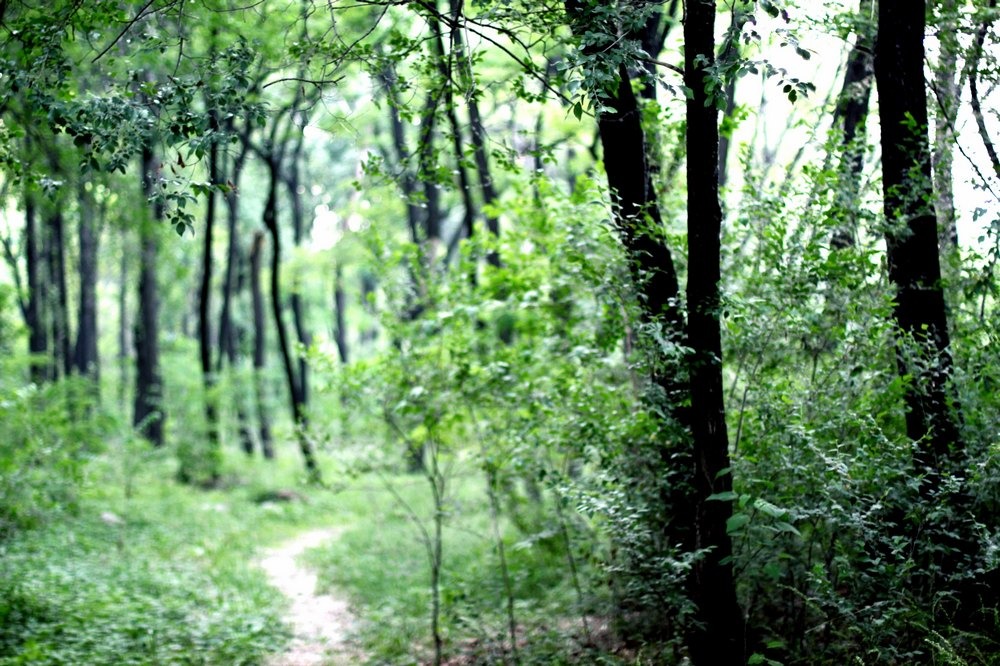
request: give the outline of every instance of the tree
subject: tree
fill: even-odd
[[[696,549],[708,551],[694,566],[692,596],[697,606],[699,623],[689,639],[695,664],[741,664],[746,662],[743,616],[736,597],[732,560],[732,543],[727,530],[727,522],[732,516],[732,480],[723,392],[720,318],[721,238],[722,213],[719,198],[718,171],[719,128],[710,72],[715,59],[715,0],[688,0],[684,19],[685,83],[690,93],[687,103],[687,161],[688,269],[687,296],[688,316],[687,336],[691,397],[691,427],[694,443],[695,472]]]
[[[77,326],[77,335],[74,351],[74,366],[77,372],[84,376],[97,380],[99,376],[97,289],[100,229],[94,196],[95,179],[80,177],[78,189],[78,199],[79,215],[78,227],[79,259],[78,265],[79,283]]]
[[[164,445],[164,424],[165,416],[162,398],[162,380],[160,372],[159,327],[159,291],[157,279],[158,248],[159,244],[157,223],[163,221],[164,213],[162,199],[157,196],[160,166],[151,146],[147,145],[142,149],[140,174],[142,191],[145,200],[150,201],[151,214],[143,211],[138,222],[141,250],[138,289],[138,310],[135,324],[136,376],[133,423],[142,435],[155,446]]]

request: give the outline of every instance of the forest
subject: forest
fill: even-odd
[[[1000,664],[1000,155],[1000,42],[996,0],[0,0],[0,665],[653,665]]]

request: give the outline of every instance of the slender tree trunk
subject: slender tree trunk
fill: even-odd
[[[221,372],[224,360],[228,362],[231,373],[235,373],[239,365],[238,339],[245,335],[245,327],[235,325],[232,316],[232,304],[234,295],[243,292],[245,258],[240,251],[239,234],[239,198],[238,189],[246,156],[248,154],[247,143],[248,138],[245,132],[242,138],[240,151],[232,161],[227,188],[224,199],[227,207],[228,231],[228,246],[226,266],[222,288],[222,305],[220,313],[219,334],[219,344],[220,351],[216,366],[217,372]],[[235,397],[238,434],[241,447],[247,455],[252,455],[254,447],[248,415],[244,400],[245,392],[240,389],[238,382],[234,382],[236,393]]]
[[[74,365],[77,372],[94,380],[94,389],[98,389],[99,368],[97,319],[98,315],[97,298],[99,227],[96,219],[93,196],[86,188],[86,182],[81,178],[79,193],[79,203],[80,213],[78,233],[79,237],[79,296],[77,326],[77,335],[74,354]]]
[[[842,88],[837,104],[833,122],[835,128],[840,124],[842,131],[842,148],[837,189],[835,194],[836,210],[839,221],[831,240],[832,247],[839,248],[854,246],[857,229],[857,212],[859,207],[861,179],[864,163],[865,143],[864,139],[865,123],[869,110],[873,75],[873,53],[876,30],[874,13],[876,0],[861,0],[859,4],[856,41],[849,54]]]
[[[300,179],[301,159],[304,135],[300,132],[297,137],[295,147],[290,156],[289,165],[285,172],[285,182],[291,207],[294,246],[298,248],[302,245],[305,233],[305,218],[300,190]],[[298,343],[305,349],[310,348],[312,335],[307,329],[304,302],[301,291],[301,281],[296,274],[294,281],[290,302],[295,330]],[[298,378],[301,403],[307,407],[309,400],[309,365],[305,356],[301,353],[298,357]]]
[[[472,195],[471,186],[464,159],[465,151],[462,131],[457,118],[454,96],[455,67],[444,46],[443,31],[437,12],[437,0],[433,0],[425,17],[432,33],[430,43],[439,79],[437,83],[439,90],[436,94],[439,99],[443,98],[445,115],[450,128],[455,162],[455,171],[457,175],[464,208],[462,226],[467,236],[471,237],[474,233],[474,223],[476,208]],[[432,263],[436,256],[436,249],[441,237],[440,222],[428,216],[426,228],[428,240],[434,252],[430,256]]]
[[[441,218],[439,185],[436,181],[435,169],[436,163],[434,141],[437,107],[441,93],[432,90],[428,95],[420,126],[418,145],[418,178],[423,182],[425,199],[423,225],[424,238],[420,240],[428,245],[427,253],[429,265],[433,264],[441,237]]]
[[[363,271],[360,277],[361,286],[361,306],[372,322],[362,330],[360,336],[362,342],[370,344],[374,342],[378,339],[377,314],[377,308],[375,303],[377,284],[375,277],[370,272]]]
[[[119,316],[118,337],[118,361],[119,373],[118,402],[124,412],[125,409],[127,388],[128,384],[128,364],[131,354],[129,334],[128,293],[128,266],[129,260],[128,241],[129,235],[127,231],[122,230],[121,237],[121,254],[119,268],[118,312]]]
[[[219,160],[217,138],[213,136],[209,147],[207,163],[208,169],[205,222],[203,235],[201,276],[198,297],[198,337],[203,396],[203,406],[207,429],[205,450],[199,445],[192,451],[200,469],[190,469],[193,460],[187,461],[182,459],[179,475],[182,481],[189,482],[197,480],[195,476],[204,476],[209,483],[216,483],[220,477],[221,453],[217,399],[215,392],[217,377],[212,363],[211,298],[214,265],[213,252],[217,199],[215,187],[219,181]],[[214,113],[210,113],[210,129],[214,132],[219,129]]]
[[[264,234],[258,231],[254,237],[250,258],[251,291],[254,329],[253,380],[259,426],[259,436],[263,455],[267,459],[274,459],[273,441],[270,427],[270,416],[265,393],[264,373],[266,364],[266,337],[264,305],[261,284],[262,248],[264,241]]]
[[[163,207],[161,202],[152,202],[152,216],[144,215],[140,225],[141,261],[138,288],[138,310],[135,328],[136,366],[136,389],[134,401],[134,424],[142,435],[155,446],[161,446],[164,442],[164,425],[165,415],[162,402],[162,382],[159,363],[159,297],[157,279],[158,244],[156,227],[163,217]],[[147,199],[153,195],[160,167],[151,147],[145,147],[142,152],[140,176],[143,194]]]
[[[28,292],[26,324],[29,330],[29,352],[31,356],[31,379],[36,383],[41,383],[51,378],[51,366],[48,350],[48,333],[45,321],[47,283],[44,279],[45,274],[42,263],[40,236],[37,220],[37,210],[35,196],[29,185],[25,185],[24,203],[27,288]]]
[[[944,248],[956,248],[958,243],[953,183],[954,146],[956,141],[954,130],[959,99],[959,90],[956,76],[958,65],[958,56],[961,46],[958,40],[957,20],[958,6],[956,0],[938,0],[940,14],[937,30],[940,47],[938,61],[934,71],[934,86],[936,101],[934,148],[932,158],[935,192],[935,205],[940,245]]]
[[[486,145],[486,134],[478,104],[478,93],[470,57],[465,48],[459,24],[463,6],[463,0],[451,0],[452,28],[451,33],[452,53],[457,62],[465,84],[468,89],[465,96],[469,117],[473,152],[484,208],[484,217],[488,232],[495,237],[499,237],[499,219],[488,209],[495,204],[498,198],[491,173]],[[500,266],[500,256],[495,250],[487,253],[487,262],[496,267]]]
[[[347,365],[349,361],[349,354],[347,338],[346,321],[346,301],[343,282],[343,271],[342,267],[339,263],[335,266],[334,273],[334,280],[333,291],[334,299],[335,327],[334,336],[340,359],[343,365]]]
[[[303,390],[293,362],[289,339],[282,312],[280,277],[281,249],[280,236],[277,220],[277,205],[279,174],[280,166],[273,157],[268,161],[269,177],[268,193],[263,215],[263,221],[270,234],[272,246],[271,277],[271,297],[272,311],[278,336],[279,347],[286,376],[293,419],[296,428],[299,445],[310,480],[317,481],[321,479],[313,448],[307,434],[308,418]]]
[[[597,119],[615,226],[626,254],[644,328],[659,331],[658,340],[650,344],[651,390],[646,396],[654,413],[662,414],[661,437],[655,452],[659,459],[656,470],[638,469],[634,473],[645,475],[656,490],[661,511],[649,519],[659,547],[666,551],[679,547],[690,552],[695,548],[695,519],[690,485],[695,470],[690,437],[681,430],[689,425],[689,387],[685,369],[676,356],[662,353],[664,343],[683,346],[686,334],[684,320],[679,304],[681,294],[671,251],[666,242],[665,231],[653,184],[651,160],[642,122],[642,113],[627,69],[623,63],[618,69],[618,83],[615,95],[599,96],[595,101],[600,108]],[[594,56],[611,50],[617,27],[597,24],[587,5],[580,0],[570,0],[565,4],[570,25],[576,35],[602,29],[609,38],[608,46],[592,44],[584,55]]]
[[[732,481],[723,393],[720,312],[721,211],[718,181],[719,130],[716,107],[705,93],[705,76],[714,62],[716,5],[714,0],[688,0],[684,25],[685,81],[692,94],[687,103],[688,270],[687,286],[689,366],[691,393],[691,427],[694,438],[696,510],[696,548],[706,552],[696,563],[691,574],[692,595],[697,607],[696,622],[688,638],[693,662],[700,666],[738,665],[746,663],[744,619],[736,595],[732,561],[732,545],[726,525],[733,512],[731,499],[712,499],[713,495],[732,492]]]
[[[389,65],[382,75],[382,80],[387,96],[393,147],[400,175],[399,183],[406,202],[407,221],[412,242],[420,243],[420,208],[416,201],[417,185],[411,169],[408,164],[409,156],[406,143],[405,131],[399,110],[400,103],[396,87],[397,83],[397,76],[395,70]]]
[[[52,301],[50,310],[51,314],[50,320],[55,358],[56,374],[63,376],[71,375],[73,358],[71,350],[71,340],[69,330],[69,316],[68,291],[66,275],[65,224],[61,211],[57,209],[49,212],[46,222],[47,231],[46,240],[49,277],[55,289],[50,294]]]

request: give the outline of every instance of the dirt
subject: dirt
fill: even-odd
[[[345,666],[364,662],[364,657],[348,639],[356,629],[358,620],[352,613],[346,599],[336,594],[316,594],[317,575],[296,562],[297,558],[305,552],[337,538],[342,531],[336,528],[310,530],[264,553],[260,565],[267,575],[271,584],[290,599],[291,607],[285,619],[293,629],[294,637],[288,650],[273,657],[267,662],[268,666]]]

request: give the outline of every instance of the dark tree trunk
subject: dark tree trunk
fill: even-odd
[[[616,225],[629,259],[632,276],[639,290],[644,322],[661,322],[666,338],[680,342],[684,334],[684,321],[678,305],[679,284],[671,253],[664,238],[663,224],[649,170],[649,163],[639,107],[626,69],[621,66],[617,98],[602,100],[612,110],[599,115],[598,123],[609,187],[613,197]],[[683,400],[680,394],[686,387],[673,371],[657,372],[654,379],[667,393],[668,404],[679,405]]]
[[[287,329],[285,325],[281,303],[280,271],[281,253],[280,235],[277,220],[277,203],[280,166],[273,157],[268,160],[269,178],[268,192],[263,215],[264,226],[269,230],[272,246],[271,275],[271,299],[272,311],[278,336],[278,341],[288,387],[291,409],[300,448],[310,480],[319,482],[320,474],[311,442],[308,438],[308,417],[303,389],[293,361]]]
[[[259,231],[255,234],[250,255],[250,280],[254,328],[253,379],[259,426],[259,434],[262,452],[265,458],[270,459],[274,457],[273,442],[270,427],[270,416],[265,393],[264,372],[266,361],[266,337],[264,305],[261,284],[262,250],[265,235]]]
[[[931,204],[933,198],[929,143],[927,136],[928,117],[923,68],[924,54],[925,3],[921,0],[880,0],[879,5],[879,37],[876,48],[875,69],[879,93],[882,136],[884,204],[888,227],[886,238],[889,277],[897,291],[894,315],[901,333],[899,367],[903,377],[911,377],[906,395],[906,434],[918,444],[915,455],[918,470],[927,477],[930,486],[935,485],[961,449],[955,406],[948,381],[952,366],[945,304],[941,281],[936,220]],[[913,343],[920,347],[921,362],[912,362],[903,348]]]
[[[334,282],[333,287],[335,322],[334,338],[342,364],[346,365],[349,361],[349,353],[347,340],[346,321],[346,301],[343,282],[343,272],[342,267],[339,263],[335,266],[334,273]]]
[[[653,454],[657,456],[656,469],[649,469],[645,462],[633,473],[645,476],[656,490],[659,513],[649,518],[651,529],[656,530],[658,547],[667,550],[679,547],[690,552],[695,548],[694,511],[690,486],[694,472],[693,451],[688,433],[678,432],[689,424],[689,387],[685,369],[676,358],[662,352],[663,344],[683,345],[686,333],[683,315],[679,306],[680,294],[677,276],[653,185],[652,164],[642,122],[642,113],[625,64],[618,67],[618,84],[614,97],[607,93],[595,100],[604,110],[598,114],[598,127],[612,204],[615,225],[626,255],[645,330],[653,328],[660,330],[660,339],[650,343],[652,392],[647,397],[654,413],[663,414],[660,439]],[[608,35],[608,45],[602,48],[594,43],[585,54],[595,56],[613,47],[617,25],[595,26],[592,16],[582,0],[569,0],[565,6],[575,35],[601,29]]]
[[[732,491],[728,438],[723,397],[720,303],[721,210],[718,185],[718,157],[719,135],[716,106],[705,94],[705,77],[715,58],[715,0],[688,0],[684,27],[685,81],[692,94],[687,103],[688,269],[687,301],[688,313],[689,376],[691,389],[691,429],[694,437],[696,510],[696,548],[706,551],[693,568],[690,584],[698,621],[688,636],[693,663],[706,666],[746,664],[744,620],[736,595],[732,561],[732,543],[727,531],[727,521],[732,515],[732,501],[709,499],[714,495]]]
[[[238,339],[245,335],[245,327],[234,324],[232,316],[232,304],[234,295],[241,293],[244,287],[244,270],[245,258],[240,251],[239,234],[239,199],[238,188],[247,152],[247,137],[245,132],[242,138],[240,151],[232,161],[225,197],[227,212],[229,239],[226,266],[222,288],[222,307],[220,312],[219,339],[220,353],[216,364],[217,371],[221,372],[224,360],[228,362],[231,372],[235,371],[239,365]],[[244,398],[246,394],[237,387],[237,393],[235,397],[238,434],[241,447],[248,455],[253,455],[254,445]]]
[[[66,273],[65,227],[61,211],[57,209],[50,212],[46,220],[47,233],[46,237],[48,268],[48,275],[54,290],[49,292],[51,299],[50,318],[56,373],[67,377],[72,371],[72,363],[71,340],[69,330],[69,303]]]
[[[498,200],[492,177],[486,145],[486,134],[478,104],[478,93],[470,60],[464,46],[459,21],[464,3],[460,0],[451,0],[452,28],[451,32],[452,52],[461,69],[465,84],[469,89],[465,96],[469,117],[473,151],[484,208],[484,217],[488,232],[495,237],[499,237],[499,219],[489,209]],[[487,262],[494,267],[500,267],[500,256],[495,250],[487,253]],[[472,237],[472,228],[470,224],[468,236]]]
[[[217,482],[220,476],[221,455],[217,400],[215,393],[216,376],[212,361],[211,296],[214,265],[213,252],[217,199],[215,187],[219,181],[219,159],[217,139],[212,136],[207,158],[208,182],[204,231],[203,235],[201,276],[198,297],[198,331],[199,353],[202,381],[204,414],[206,421],[206,449],[201,452],[201,446],[195,446],[195,456],[200,462],[198,470],[192,469],[182,460],[179,476],[185,482],[198,481]],[[210,114],[210,129],[214,132],[219,129],[214,114]],[[204,475],[205,479],[199,479],[194,476]]]
[[[300,179],[301,158],[304,135],[299,131],[296,141],[295,147],[290,156],[288,167],[285,171],[285,182],[291,207],[293,234],[293,241],[296,248],[301,246],[305,233],[305,218],[300,190]],[[304,301],[301,291],[301,280],[296,276],[290,298],[290,302],[297,341],[305,350],[311,346],[311,335],[307,328]],[[309,368],[307,360],[301,353],[298,358],[298,378],[300,397],[303,407],[307,406],[309,401]]]
[[[130,254],[128,250],[129,240],[129,234],[122,229],[121,238],[121,252],[119,272],[118,312],[119,316],[118,337],[118,358],[119,374],[118,401],[123,411],[125,410],[128,381],[128,364],[131,354],[129,331],[128,294],[128,267]]]
[[[454,96],[454,69],[453,64],[444,48],[443,31],[437,12],[436,1],[426,17],[432,33],[431,45],[439,79],[437,83],[440,88],[444,103],[444,111],[450,127],[455,161],[455,171],[457,175],[464,208],[462,226],[467,237],[474,236],[474,222],[476,211],[467,169],[465,167],[463,134],[456,115]],[[440,228],[433,237],[428,233],[429,238],[440,238]]]
[[[382,80],[387,95],[393,147],[397,164],[400,172],[400,185],[406,202],[407,220],[412,242],[420,243],[420,223],[421,215],[420,208],[416,201],[417,184],[408,163],[409,155],[407,150],[405,132],[399,109],[399,102],[396,86],[397,76],[395,70],[389,67],[383,72]]]
[[[422,226],[425,237],[421,241],[429,244],[428,255],[431,260],[435,257],[441,237],[441,225],[440,192],[435,173],[436,157],[434,143],[437,109],[440,96],[440,92],[432,90],[428,95],[420,125],[418,144],[418,178],[424,183],[425,206]]]
[[[45,306],[48,287],[44,278],[45,272],[42,263],[40,236],[37,220],[37,212],[35,196],[28,185],[25,185],[25,240],[27,285],[28,293],[26,312],[26,323],[29,330],[29,352],[31,356],[31,378],[36,384],[50,379],[52,375],[51,360],[48,353],[48,333],[45,321]]]
[[[158,259],[157,225],[163,220],[163,207],[160,201],[152,202],[152,216],[144,215],[140,225],[141,261],[138,288],[138,311],[135,326],[136,372],[136,389],[134,401],[134,424],[142,435],[155,446],[161,446],[164,442],[164,423],[165,417],[162,401],[162,380],[160,375],[158,334],[159,316],[159,299],[156,268]],[[147,199],[153,195],[160,168],[151,148],[147,147],[142,150],[141,169],[140,174],[143,194]]]
[[[363,309],[372,321],[360,334],[361,341],[365,343],[373,343],[378,337],[378,330],[376,322],[377,316],[377,310],[375,301],[376,295],[377,284],[375,276],[368,272],[362,272],[360,280],[361,284],[361,305]]]
[[[873,53],[876,27],[872,16],[875,0],[860,0],[856,41],[848,57],[842,90],[839,96],[833,122],[835,128],[840,124],[842,128],[842,151],[839,180],[836,194],[836,206],[839,219],[831,241],[833,248],[854,246],[857,226],[857,212],[859,204],[861,176],[864,164],[865,143],[864,138],[865,120],[869,111],[873,73]]]
[[[85,181],[81,180],[79,195],[80,218],[78,231],[79,237],[79,296],[77,324],[77,335],[74,354],[74,365],[77,372],[94,380],[94,390],[98,388],[97,380],[99,376],[97,309],[97,292],[99,232],[92,194],[86,190]]]

